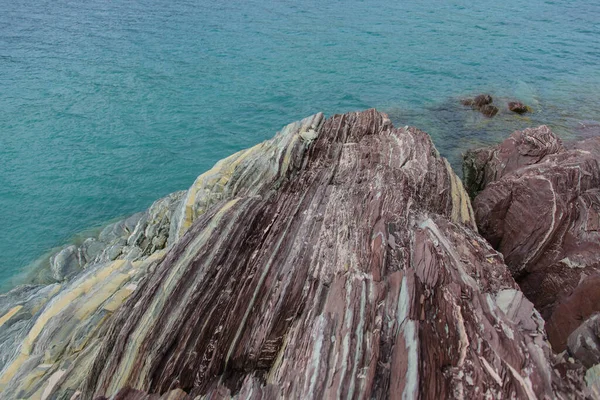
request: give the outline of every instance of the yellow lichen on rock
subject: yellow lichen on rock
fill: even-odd
[[[211,169],[197,177],[195,181],[188,191],[184,201],[185,208],[179,226],[178,233],[180,237],[192,224],[199,213],[194,209],[195,204],[200,192],[204,191],[216,193],[221,193],[238,165],[252,152],[252,149],[243,150],[232,155],[216,163]],[[255,146],[256,147],[260,146],[263,144]]]

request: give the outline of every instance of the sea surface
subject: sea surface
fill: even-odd
[[[337,1],[266,1],[50,0],[0,1],[0,287],[6,291],[32,262],[56,247],[76,239],[83,232],[148,207],[157,198],[188,187],[197,176],[225,156],[273,136],[285,124],[322,110],[328,115],[375,107],[388,113],[397,125],[415,125],[431,134],[438,148],[458,169],[463,149],[497,141],[515,129],[546,123],[567,139],[578,135],[582,127],[600,120],[600,4],[599,0],[546,1]],[[482,92],[494,94],[502,112],[491,120],[460,106],[459,98]],[[522,118],[504,111],[506,99],[520,99],[532,107],[533,113]]]

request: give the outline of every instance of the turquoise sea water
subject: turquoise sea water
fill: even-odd
[[[577,134],[581,120],[600,120],[600,3],[596,0],[550,1],[441,1],[419,2],[389,1],[257,1],[232,2],[132,0],[94,1],[85,0],[19,1],[0,0],[0,281],[5,288],[20,271],[50,249],[71,240],[78,232],[148,207],[157,197],[189,187],[195,177],[221,158],[272,136],[283,125],[321,110],[329,114],[373,107],[388,112],[397,125],[415,125],[431,134],[442,153],[458,167],[460,151],[469,146],[493,142],[517,128],[546,123],[567,137]],[[490,121],[457,105],[459,97],[484,91],[502,98],[521,98],[536,111],[525,119],[503,112]]]

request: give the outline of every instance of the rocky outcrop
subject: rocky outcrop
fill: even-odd
[[[511,101],[508,103],[508,107],[509,111],[519,114],[524,114],[528,112],[529,112],[529,108],[524,104],[518,101]]]
[[[463,171],[463,177],[465,185],[472,199],[490,183],[499,180],[504,176],[525,167],[538,163],[546,156],[562,152],[566,149],[559,138],[553,134],[547,126],[541,126],[535,129],[526,129],[522,131],[516,131],[499,145],[494,147],[488,147],[469,150],[464,154]]]
[[[482,94],[473,98],[469,98],[461,100],[462,104],[470,107],[481,112],[485,116],[489,118],[493,117],[497,114],[499,110],[496,106],[492,104],[493,100],[492,96],[487,94]]]
[[[600,197],[600,137],[565,145],[544,125],[536,129],[517,131],[497,147],[469,151],[465,157],[465,181],[472,195],[477,194],[473,203],[480,233],[504,255],[506,263],[525,294],[535,305],[546,321],[549,338],[556,352],[567,348],[567,338],[587,317],[600,310]]]
[[[192,187],[133,221],[119,223],[101,234],[99,240],[109,239],[116,250],[105,250],[68,282],[15,290],[0,300],[1,359],[0,388],[5,398],[84,399],[114,397],[118,399],[249,398],[576,398],[585,396],[577,367],[559,363],[548,348],[541,316],[523,295],[499,255],[477,233],[468,195],[445,159],[441,158],[426,134],[414,128],[395,129],[385,115],[371,110],[324,118],[321,113],[288,126],[273,139],[229,157],[198,178]]]
[[[493,100],[492,96],[488,94],[480,94],[473,98],[468,98],[461,100],[461,103],[466,106],[470,106],[474,108],[478,109],[486,105],[492,104]]]
[[[494,100],[490,94],[480,94],[473,98],[465,98],[460,100],[461,104],[471,108],[480,112],[485,116],[489,118],[493,117],[501,110],[494,104]],[[520,101],[508,101],[507,106],[508,111],[521,115],[532,111],[532,109]],[[502,102],[506,101],[504,98]]]

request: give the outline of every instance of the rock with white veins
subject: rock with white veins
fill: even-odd
[[[37,311],[22,299],[31,316],[12,339],[13,354],[6,359],[0,377],[0,389],[6,398],[86,399],[111,397],[122,399],[246,398],[540,398],[583,398],[578,371],[559,372],[544,337],[543,322],[528,300],[523,297],[499,255],[476,232],[471,205],[461,183],[425,133],[413,128],[395,129],[385,115],[372,110],[324,118],[319,114],[289,126],[273,139],[225,159],[197,179],[170,216],[166,248],[141,261],[120,260],[94,264],[69,283],[57,286]],[[142,230],[142,218],[125,244],[145,250],[163,244],[131,238]],[[0,328],[22,312],[0,302]]]
[[[596,313],[589,318],[576,329],[568,338],[568,348],[570,353],[574,355],[577,359],[581,361],[584,366],[588,368],[600,363],[600,313]]]
[[[537,128],[517,131],[497,146],[473,150],[465,155],[465,181],[471,194],[478,193],[473,202],[479,232],[504,256],[506,263],[526,296],[531,300],[547,322],[546,328],[554,350],[560,353],[566,349],[568,336],[587,318],[600,310],[600,137],[565,144],[544,125]]]

